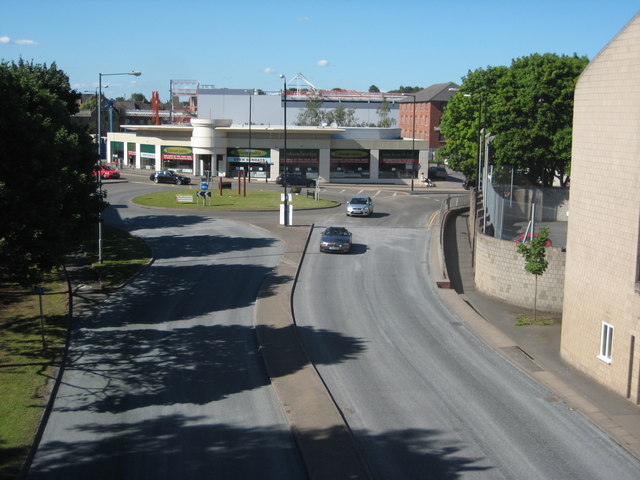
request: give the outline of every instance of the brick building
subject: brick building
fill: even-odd
[[[441,116],[448,101],[458,88],[458,85],[452,82],[447,82],[433,85],[418,92],[399,102],[399,125],[403,138],[413,138],[427,141],[429,149],[432,153],[445,144],[445,140],[441,135],[439,129]],[[414,111],[415,113],[415,125],[414,122]]]

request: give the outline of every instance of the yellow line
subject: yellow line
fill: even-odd
[[[439,210],[437,210],[433,212],[429,219],[428,226],[429,229],[431,229],[433,223],[439,214],[440,213]]]

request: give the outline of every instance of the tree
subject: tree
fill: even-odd
[[[97,157],[89,135],[85,128],[71,123],[71,115],[77,112],[78,93],[70,89],[68,77],[53,64],[49,67],[21,61],[17,63],[0,62],[0,152],[2,152],[0,174],[0,210],[3,218],[0,224],[0,275],[4,281],[17,282],[29,287],[40,280],[44,272],[62,264],[66,255],[77,250],[81,242],[95,232],[99,211],[105,207],[103,196],[99,193],[93,172]]]
[[[538,276],[542,275],[546,270],[548,266],[548,262],[546,259],[546,247],[549,241],[549,231],[548,227],[543,227],[537,235],[533,235],[531,242],[522,243],[518,245],[518,252],[525,258],[525,270],[535,276],[534,307],[534,320],[537,316],[537,284]]]
[[[377,126],[383,128],[388,128],[393,126],[397,121],[389,116],[390,110],[390,105],[388,101],[384,98],[383,100],[376,110],[378,115],[380,119]]]
[[[379,93],[380,91],[378,87],[374,84],[373,84],[369,87],[368,92],[373,93]]]
[[[476,178],[478,169],[478,141],[479,131],[478,126],[487,126],[489,121],[486,106],[491,103],[493,96],[488,97],[488,93],[497,80],[503,76],[508,68],[505,67],[490,67],[486,70],[480,69],[473,72],[468,72],[459,91],[449,99],[440,123],[441,134],[446,138],[446,144],[437,151],[438,160],[447,159],[449,167],[465,174],[466,178]]]
[[[321,95],[317,94],[309,94],[305,102],[306,109],[300,112],[299,112],[296,123],[300,126],[316,126],[320,125],[324,122],[326,122],[326,112],[321,109],[323,101]]]
[[[530,182],[544,186],[551,186],[555,175],[564,183],[568,175],[571,156],[572,121],[573,111],[573,98],[577,79],[589,62],[586,57],[571,56],[543,55],[536,54],[530,56],[514,60],[506,73],[498,82],[496,86],[500,95],[493,106],[492,129],[498,134],[492,146],[496,165],[513,165],[527,176]]]
[[[423,87],[414,86],[416,87],[404,86],[400,86],[399,89],[395,90],[390,90],[390,93],[415,93],[423,89],[421,88]]]
[[[325,117],[327,123],[331,124],[335,122],[338,126],[349,127],[353,127],[358,125],[355,119],[355,109],[346,109],[343,105],[339,105],[338,107],[334,109],[327,112]]]
[[[578,77],[588,63],[587,57],[534,54],[530,56],[513,60],[511,67],[489,67],[471,72],[464,78],[459,92],[449,100],[441,121],[441,132],[448,141],[438,153],[438,158],[448,158],[452,168],[461,171],[471,178],[477,172],[478,148],[478,125],[481,112],[480,126],[494,135],[491,158],[495,167],[514,167],[525,175],[531,183],[551,186],[555,174],[562,182],[566,181],[570,166],[573,95]]]
[[[145,102],[147,101],[145,95],[141,93],[133,93],[132,95],[131,93],[130,100],[133,101]]]

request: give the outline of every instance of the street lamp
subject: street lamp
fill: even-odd
[[[142,72],[136,71],[131,72],[117,73],[99,73],[99,80],[97,108],[97,142],[98,164],[100,164],[102,159],[101,136],[101,116],[102,94],[102,77],[104,76],[127,75],[140,76]],[[102,263],[102,223],[101,212],[99,212],[98,229],[98,259],[99,263]],[[96,179],[98,179],[100,196],[102,197],[102,178],[99,172]]]
[[[284,200],[284,225],[289,226],[288,198],[287,197],[287,100],[286,83],[286,79],[285,75],[281,74],[278,76],[283,79],[283,93],[284,127],[284,138],[283,161],[283,174]]]

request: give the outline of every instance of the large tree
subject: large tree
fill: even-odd
[[[449,101],[441,122],[441,132],[447,139],[447,145],[437,154],[441,158],[448,158],[450,166],[472,177],[477,170],[478,148],[478,124],[495,137],[491,149],[491,161],[497,167],[514,167],[525,175],[531,183],[547,186],[552,185],[554,176],[565,182],[570,166],[573,95],[578,77],[588,63],[587,57],[534,54],[530,56],[513,60],[510,67],[490,67],[471,72],[465,77],[458,93]]]
[[[84,127],[72,124],[70,116],[78,111],[77,102],[79,94],[70,88],[68,77],[54,65],[38,65],[21,60],[17,63],[0,62],[0,210],[2,214],[0,225],[0,275],[3,280],[30,285],[40,280],[44,272],[62,264],[66,255],[76,250],[81,242],[95,231],[99,211],[105,206],[93,173],[97,158],[90,136]]]

